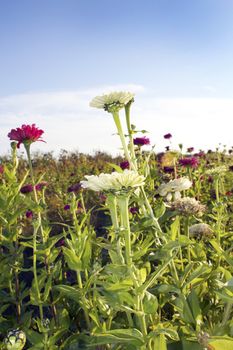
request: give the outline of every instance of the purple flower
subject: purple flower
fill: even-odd
[[[120,166],[122,170],[129,169],[130,165],[128,161],[126,159],[124,162],[123,160],[120,164]]]
[[[184,167],[187,167],[185,166],[195,168],[198,166],[199,162],[197,158],[195,157],[185,157],[187,158],[183,158],[179,159],[179,164]]]
[[[172,138],[172,134],[168,133],[169,134],[165,134],[164,137],[163,135],[164,139],[168,139]]]
[[[163,169],[164,172],[167,173],[173,173],[174,171],[174,167],[171,167],[165,166]]]
[[[149,145],[150,143],[150,139],[145,136],[143,137],[139,137],[134,139],[133,141],[134,145],[141,146],[145,145]]]
[[[32,219],[33,217],[33,212],[31,210],[27,210],[25,214],[26,218],[28,219]]]
[[[139,208],[137,207],[133,207],[129,208],[130,213],[134,215],[138,213],[139,212]]]
[[[79,183],[75,183],[77,184],[74,184],[69,187],[68,187],[67,191],[70,193],[71,192],[77,192],[81,190],[82,188],[81,184]]]
[[[49,184],[45,181],[44,181],[40,183],[38,183],[35,187],[35,188],[37,191],[41,191],[42,189],[48,185]]]
[[[33,191],[33,185],[29,184],[22,186],[20,190],[21,193],[25,194],[29,193]]]
[[[200,151],[200,152],[194,154],[195,157],[204,158],[205,156],[205,152],[204,151]]]
[[[66,204],[63,209],[65,210],[69,210],[70,209],[70,205],[68,204]]]
[[[194,147],[189,147],[188,149],[187,147],[187,152],[189,152],[190,153],[194,151]]]

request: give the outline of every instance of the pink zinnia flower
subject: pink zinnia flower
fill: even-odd
[[[29,145],[34,142],[39,141],[45,142],[41,139],[40,138],[44,131],[38,128],[37,128],[35,124],[31,124],[33,125],[22,125],[21,128],[12,129],[8,134],[8,137],[11,139],[9,140],[18,141],[17,146],[18,149],[22,143],[26,145]]]
[[[31,210],[27,210],[25,215],[26,215],[27,220],[28,219],[32,219],[33,217],[33,212]]]
[[[187,158],[183,158],[179,159],[179,164],[184,167],[187,166],[194,168],[196,168],[198,166],[199,162],[197,158],[195,157],[185,157]]]
[[[126,159],[124,162],[123,160],[120,164],[120,166],[122,170],[129,169],[130,165],[128,161]]]
[[[163,135],[164,139],[168,139],[172,138],[172,134],[168,133],[169,134],[165,134],[164,137]]]
[[[35,188],[37,191],[41,191],[42,189],[48,185],[49,184],[45,181],[44,181],[40,183],[38,183],[35,187]]]
[[[25,194],[29,193],[33,191],[33,185],[29,184],[22,186],[20,190],[21,193]]]
[[[149,145],[150,143],[150,139],[145,136],[143,137],[139,137],[134,139],[133,141],[134,145],[141,146],[145,145]]]

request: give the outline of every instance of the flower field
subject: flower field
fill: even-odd
[[[233,350],[233,149],[217,149],[206,152],[196,150],[193,144],[186,150],[181,144],[175,148],[172,144],[172,134],[163,135],[168,144],[164,152],[156,153],[144,130],[138,131],[131,121],[131,107],[135,96],[129,92],[114,92],[108,95],[98,96],[91,101],[90,106],[101,109],[113,119],[122,146],[123,156],[114,157],[98,151],[94,156],[62,151],[57,159],[50,153],[42,155],[33,153],[34,142],[46,140],[46,133],[35,125],[24,125],[10,131],[8,135],[11,142],[11,157],[2,157],[0,165],[0,262],[1,266],[0,283],[0,349],[61,350],[91,349],[102,350]],[[25,150],[25,158],[18,156],[18,148]],[[126,127],[123,131],[123,120]]]

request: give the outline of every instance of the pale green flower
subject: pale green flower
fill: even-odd
[[[125,105],[134,99],[134,94],[129,92],[120,91],[118,92],[112,92],[108,94],[104,94],[100,96],[95,96],[90,103],[90,106],[93,107],[106,110],[108,112],[115,112],[125,107]]]
[[[136,171],[126,169],[121,173],[115,172],[108,174],[103,173],[97,176],[93,175],[88,176],[88,175],[85,176],[85,180],[81,182],[83,188],[91,189],[91,190],[99,192],[100,191],[106,192],[111,191],[115,192],[118,191],[128,191],[144,185],[145,179],[143,175],[139,175]]]
[[[23,349],[26,342],[26,336],[24,332],[18,329],[17,329],[9,332],[4,340],[4,344],[6,345],[6,349],[9,350],[21,350]]]
[[[191,226],[190,225],[189,232],[191,236],[208,237],[212,235],[213,233],[212,229],[211,228],[208,224],[204,223],[198,223]]]
[[[216,168],[208,169],[206,172],[206,174],[211,175],[220,175],[225,173],[228,169],[225,165],[221,165],[223,166],[214,167]]]
[[[175,200],[176,201],[172,202],[171,207],[172,210],[175,210],[184,215],[188,215],[187,216],[191,215],[202,216],[205,210],[206,210],[206,206],[202,204],[194,198],[186,197]]]
[[[166,197],[166,198],[169,202],[172,198],[176,200],[182,197],[181,196],[180,192],[188,189],[192,186],[192,182],[187,178],[183,177],[177,179],[171,180],[167,183],[164,183],[159,186],[158,191],[159,195]]]

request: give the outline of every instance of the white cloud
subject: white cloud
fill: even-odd
[[[116,132],[111,115],[101,110],[89,108],[89,101],[96,95],[115,90],[128,90],[136,93],[136,99],[132,111],[132,123],[137,125],[137,129],[147,129],[150,133],[151,142],[156,144],[160,150],[168,143],[162,138],[164,134],[169,132],[173,134],[174,143],[183,143],[187,146],[193,146],[197,148],[213,148],[220,142],[232,147],[232,129],[233,99],[211,98],[156,98],[155,94],[140,85],[133,84],[119,86],[105,86],[92,89],[69,91],[34,93],[15,95],[0,98],[0,142],[1,154],[6,153],[9,148],[9,142],[7,135],[10,129],[20,126],[24,123],[35,123],[41,128],[45,130],[44,138],[47,143],[37,143],[32,147],[42,151],[53,150],[57,152],[61,149],[74,150],[85,152],[91,152],[95,150],[104,150],[114,153],[119,153],[120,144],[117,135],[112,135]]]

